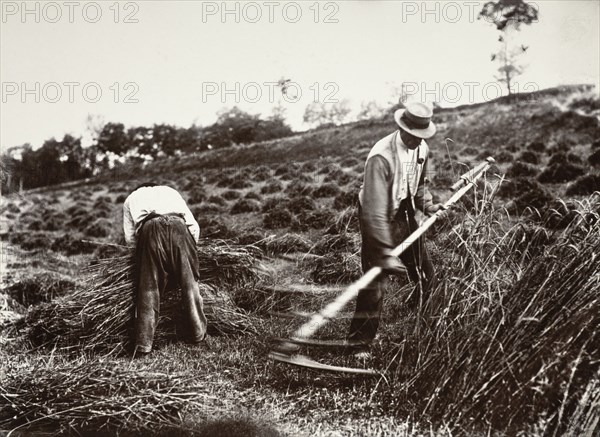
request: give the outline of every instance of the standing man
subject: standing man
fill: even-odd
[[[427,251],[423,237],[406,249],[400,258],[389,255],[391,251],[409,236],[418,227],[415,217],[415,207],[427,215],[431,215],[440,209],[445,209],[442,204],[434,205],[425,180],[428,158],[428,146],[424,140],[433,136],[437,129],[431,121],[432,111],[426,104],[412,102],[393,114],[399,129],[377,142],[368,155],[365,167],[364,182],[359,194],[359,219],[362,238],[361,259],[364,272],[377,265],[385,271],[366,288],[361,290],[357,298],[355,315],[351,323],[348,341],[359,358],[369,358],[369,346],[375,337],[379,324],[383,298],[383,289],[389,273],[397,275],[406,272],[416,287],[409,300],[413,309],[426,300],[434,278],[434,270]]]
[[[194,344],[200,343],[205,337],[207,324],[197,281],[199,277],[196,244],[199,239],[199,226],[181,195],[172,188],[151,183],[145,183],[136,188],[126,199],[123,206],[123,223],[125,240],[129,246],[136,244],[137,293],[135,319],[135,343],[134,356],[142,356],[150,353],[159,316],[160,298],[166,287],[169,278],[175,279],[182,288],[183,305],[189,328],[189,341]]]

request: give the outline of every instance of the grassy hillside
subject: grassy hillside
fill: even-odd
[[[360,274],[356,198],[367,154],[375,142],[395,129],[391,113],[384,118],[302,133],[290,138],[177,157],[140,166],[124,166],[90,180],[4,197],[0,215],[4,242],[0,303],[5,327],[1,332],[0,430],[82,432],[162,433],[188,435],[434,435],[499,432],[535,434],[591,432],[600,415],[597,408],[600,401],[598,331],[600,308],[599,248],[600,182],[600,102],[594,90],[584,86],[545,90],[477,105],[439,110],[434,116],[439,132],[431,141],[430,188],[438,200],[449,198],[448,186],[470,167],[491,155],[498,161],[486,179],[451,212],[449,219],[428,232],[428,241],[440,279],[429,303],[414,312],[403,303],[410,289],[406,278],[395,279],[388,289],[382,326],[370,365],[385,372],[386,379],[370,380],[311,372],[268,362],[266,357],[274,338],[285,336],[303,320],[277,317],[273,313],[317,310]],[[93,348],[82,333],[95,329],[94,315],[124,280],[127,251],[121,245],[121,205],[134,186],[148,180],[169,184],[183,193],[200,224],[203,241],[198,250],[222,256],[239,247],[259,271],[237,281],[235,266],[223,281],[210,284],[228,306],[228,316],[252,328],[226,333],[216,330],[203,348],[195,349],[162,336],[152,356],[131,363],[116,337],[96,336]],[[352,307],[320,333],[323,337],[344,337]],[[333,351],[318,351],[316,356],[327,362],[356,366],[360,364]],[[206,261],[215,277],[226,272]],[[97,308],[79,300],[92,295]]]

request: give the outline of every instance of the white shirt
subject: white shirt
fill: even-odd
[[[403,142],[400,135],[398,133],[395,144],[398,155],[398,162],[401,166],[401,181],[398,188],[398,200],[402,200],[408,198],[408,188],[410,183],[411,196],[414,196],[418,187],[418,179],[419,177],[417,169],[417,148],[413,150],[409,149]]]
[[[123,225],[125,240],[129,245],[133,244],[140,224],[149,214],[153,212],[159,214],[179,213],[183,214],[185,222],[196,243],[199,241],[199,237],[200,231],[199,226],[193,215],[179,192],[167,186],[154,186],[152,187],[143,187],[136,190],[129,195],[125,201],[123,207]]]

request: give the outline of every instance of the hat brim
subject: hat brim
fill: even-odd
[[[430,122],[428,127],[424,129],[416,129],[408,127],[404,121],[401,118],[405,110],[406,109],[398,109],[394,114],[394,118],[399,127],[416,137],[423,139],[427,139],[432,137],[436,134],[437,129],[434,123]]]

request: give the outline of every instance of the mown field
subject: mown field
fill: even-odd
[[[440,280],[428,304],[410,312],[404,302],[411,288],[406,278],[394,278],[387,291],[382,325],[369,366],[383,371],[385,378],[365,378],[320,373],[271,362],[266,358],[275,338],[285,337],[305,319],[282,317],[281,313],[308,313],[321,307],[361,274],[356,201],[365,159],[373,143],[394,129],[392,116],[309,132],[288,138],[158,161],[145,167],[125,166],[87,181],[3,196],[1,210],[3,245],[0,348],[0,430],[18,434],[152,435],[593,435],[600,425],[600,224],[600,123],[600,102],[595,91],[585,87],[569,87],[436,112],[437,136],[430,142],[432,165],[428,185],[439,202],[451,196],[448,187],[469,168],[491,155],[497,162],[483,181],[428,233],[428,242]],[[204,346],[196,349],[178,340],[176,290],[165,296],[157,348],[149,357],[132,361],[126,351],[131,287],[129,252],[122,246],[121,207],[130,190],[145,180],[167,184],[181,191],[201,226],[199,251],[211,334]],[[344,338],[353,304],[318,334],[323,338]],[[336,350],[309,352],[325,362],[353,366],[364,365]]]

